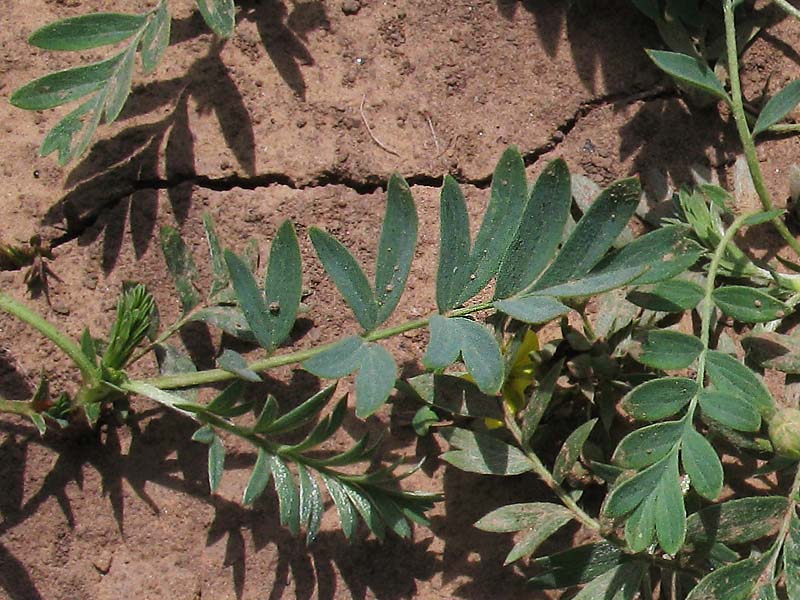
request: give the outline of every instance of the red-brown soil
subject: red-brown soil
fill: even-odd
[[[475,221],[487,199],[492,168],[507,144],[520,147],[533,178],[551,158],[564,157],[572,170],[605,185],[622,176],[640,175],[654,198],[662,196],[664,174],[676,185],[689,183],[694,167],[709,169],[728,186],[739,145],[728,114],[688,107],[642,51],[662,44],[652,25],[623,0],[585,2],[585,12],[567,9],[567,2],[466,0],[361,0],[357,14],[344,14],[341,1],[242,0],[235,38],[222,43],[209,33],[191,0],[173,0],[172,46],[153,77],[136,79],[134,91],[119,121],[100,129],[96,144],[80,162],[60,170],[52,157],[38,158],[38,146],[57,114],[24,112],[0,102],[3,150],[0,166],[2,240],[19,243],[37,232],[55,244],[50,299],[29,297],[20,271],[0,272],[2,290],[28,303],[74,337],[87,325],[99,336],[109,328],[123,281],[142,281],[155,293],[164,323],[178,317],[178,305],[156,240],[160,225],[178,226],[202,266],[206,253],[200,218],[205,210],[214,215],[221,238],[237,251],[253,235],[264,252],[279,223],[292,218],[301,235],[311,311],[296,347],[307,347],[357,330],[312,253],[305,233],[309,225],[321,225],[344,240],[361,260],[371,264],[384,203],[384,183],[394,170],[407,177],[419,206],[421,236],[409,286],[394,320],[427,314],[432,310],[438,228],[438,189],[443,173],[453,173],[462,184]],[[207,493],[205,447],[191,441],[192,424],[136,398],[131,422],[91,432],[40,437],[28,421],[0,418],[0,597],[22,599],[433,598],[544,598],[525,588],[522,569],[501,567],[513,540],[473,529],[473,521],[500,504],[547,497],[534,477],[479,478],[442,466],[434,443],[416,442],[402,404],[362,423],[351,416],[338,445],[366,431],[385,432],[384,456],[431,457],[405,485],[447,494],[432,514],[432,528],[417,528],[411,541],[389,538],[383,545],[363,533],[349,546],[328,511],[321,536],[309,550],[278,524],[272,493],[249,509],[239,503],[255,455],[249,447],[229,441],[229,466],[218,494]],[[7,0],[0,9],[0,92],[5,97],[31,78],[102,55],[91,51],[80,56],[39,51],[26,45],[27,33],[54,19],[100,10],[138,11],[156,3],[101,0]],[[50,377],[53,389],[74,390],[76,371],[36,334],[9,317],[0,314],[0,394],[16,400],[29,397],[42,370]],[[785,19],[761,34],[746,54],[743,78],[751,101],[800,76],[800,25]],[[769,139],[759,147],[770,188],[781,206],[789,191],[785,173],[798,158],[799,139]],[[264,385],[290,407],[321,384],[309,375],[284,368]],[[183,338],[200,367],[211,367],[220,347],[220,335],[195,326]],[[388,346],[407,375],[418,372],[424,334],[395,338]],[[755,251],[780,248],[772,234],[759,232],[747,237]],[[384,150],[370,136],[362,117],[362,112]]]

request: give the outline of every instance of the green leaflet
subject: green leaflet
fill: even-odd
[[[198,277],[198,272],[192,256],[177,230],[169,226],[162,226],[160,233],[160,239],[162,251],[169,271],[173,279],[181,305],[182,311],[184,315],[191,311],[200,301],[200,297],[195,288],[195,283]]]
[[[168,47],[169,43],[171,28],[171,18],[168,11],[167,2],[163,0],[154,12],[150,22],[145,30],[144,34],[141,41],[140,50],[142,62],[142,67],[145,74],[151,74],[155,69],[163,57]]]
[[[560,316],[568,313],[571,309],[553,297],[537,295],[530,295],[502,300],[498,300],[493,303],[494,308],[520,321],[531,324],[546,323]]]
[[[645,271],[646,267],[640,266],[604,271],[597,273],[591,273],[577,279],[563,282],[553,286],[531,292],[534,295],[550,296],[562,298],[584,297],[602,293],[622,286],[636,279]]]
[[[632,562],[617,566],[589,582],[572,600],[633,600],[639,592],[641,580],[647,568],[645,563],[637,562]]]
[[[551,401],[555,390],[557,380],[561,373],[565,359],[563,358],[554,364],[542,379],[530,398],[526,406],[521,413],[521,428],[522,438],[526,443],[530,441]]]
[[[84,50],[118,43],[134,35],[145,23],[148,18],[144,15],[137,15],[117,13],[94,13],[66,19],[47,24],[36,31],[27,39],[30,44],[46,50],[71,51]]]
[[[656,423],[633,431],[622,439],[615,450],[612,460],[621,467],[638,470],[658,462],[671,453],[680,440],[686,426],[681,420],[672,422]]]
[[[800,521],[796,514],[792,514],[789,531],[785,541],[783,555],[783,559],[786,591],[789,598],[796,598],[800,597]]]
[[[750,600],[762,574],[770,559],[770,552],[761,556],[749,558],[724,566],[704,577],[690,593],[686,600]]]
[[[376,265],[375,284],[375,297],[377,304],[377,324],[382,323],[391,316],[399,301],[403,292],[411,266],[416,244],[418,223],[417,213],[411,192],[405,180],[395,173],[389,180],[387,194],[387,208],[380,239]]]
[[[244,505],[252,504],[265,490],[271,476],[271,463],[268,454],[261,448],[258,449],[258,455],[246,488],[244,492],[242,501]]]
[[[677,554],[683,545],[686,535],[686,513],[681,488],[677,453],[673,453],[668,466],[665,471],[656,491],[655,512],[655,525],[657,538],[662,549],[669,554]]]
[[[516,234],[509,246],[498,273],[494,297],[496,299],[506,298],[530,286],[554,255],[562,237],[562,233],[568,217],[571,203],[570,175],[566,163],[560,158],[549,163],[537,180],[532,190]]]
[[[217,435],[214,434],[209,445],[208,458],[208,474],[210,490],[212,494],[218,489],[224,470],[225,449],[223,443]]]
[[[274,435],[287,432],[298,428],[316,416],[328,402],[332,396],[335,390],[336,385],[332,385],[325,388],[298,406],[275,420],[267,427],[260,429],[260,432]]]
[[[648,381],[636,387],[623,398],[622,407],[629,415],[637,419],[647,421],[657,421],[676,414],[690,402],[697,390],[697,385],[693,380],[683,377],[667,377]]]
[[[447,428],[441,432],[454,449],[444,453],[441,458],[457,468],[465,471],[483,474],[502,475],[517,475],[532,470],[533,466],[526,456],[517,448],[489,435],[458,428]]]
[[[223,38],[229,38],[233,33],[235,26],[235,7],[234,0],[196,0],[201,14],[206,23],[212,30],[217,35]]]
[[[302,363],[304,369],[319,377],[331,379],[337,379],[350,374],[358,369],[361,361],[361,349],[364,343],[363,337],[355,336],[349,336],[312,358],[307,360]]]
[[[527,581],[537,589],[550,589],[570,587],[588,582],[617,567],[631,560],[617,547],[605,542],[599,542],[582,546],[552,555],[534,560],[531,564],[542,572]]]
[[[638,306],[649,310],[665,312],[681,312],[695,308],[703,298],[705,292],[701,286],[693,282],[681,280],[668,280],[657,284],[648,289],[637,289],[628,294],[627,299]]]
[[[365,343],[360,350],[360,369],[355,383],[356,391],[356,415],[360,418],[365,418],[371,415],[386,402],[394,386],[398,375],[397,366],[391,354],[381,345],[374,343]]]
[[[800,338],[793,335],[788,335],[765,331],[758,333],[751,333],[742,339],[742,344],[748,355],[748,359],[753,360],[760,366],[777,370],[789,374],[800,374]]]
[[[641,552],[649,548],[652,544],[655,538],[656,531],[655,516],[655,511],[656,495],[654,494],[647,497],[629,516],[625,524],[625,539],[634,552]]]
[[[724,479],[723,467],[717,454],[712,445],[699,433],[691,428],[687,428],[683,435],[681,447],[681,460],[685,473],[689,476],[692,487],[703,497],[712,501],[716,500],[722,490]]]
[[[490,532],[508,532],[521,531],[525,529],[536,527],[551,519],[556,518],[566,517],[568,521],[572,519],[572,513],[561,505],[541,502],[525,503],[507,505],[490,512],[475,523],[476,528]]]
[[[706,358],[708,374],[715,388],[720,391],[736,395],[749,402],[766,418],[775,411],[775,403],[762,381],[748,368],[733,357],[720,351],[709,351]]]
[[[293,535],[298,535],[300,527],[300,502],[299,493],[294,478],[286,465],[281,458],[275,455],[269,455],[270,466],[273,477],[275,491],[279,501],[279,509],[280,523],[288,528]]]
[[[239,307],[231,306],[214,306],[202,309],[193,313],[188,321],[196,321],[203,322],[218,328],[230,335],[234,337],[250,343],[255,343],[256,339],[242,311]]]
[[[561,516],[554,516],[539,525],[538,527],[532,528],[524,534],[509,552],[504,561],[504,565],[508,565],[520,559],[531,555],[537,550],[539,546],[569,521],[571,517]]]
[[[761,416],[751,400],[740,395],[713,390],[702,390],[699,394],[699,405],[706,416],[725,426],[737,431],[752,432],[759,431],[761,424]]]
[[[204,230],[209,248],[209,253],[213,277],[209,297],[213,297],[219,292],[227,288],[230,282],[228,270],[225,261],[221,244],[215,230],[214,220],[210,213],[204,212],[202,216]]]
[[[596,418],[588,421],[577,428],[568,436],[557,456],[554,465],[552,473],[555,480],[558,484],[561,484],[579,458],[585,443],[598,419]]]
[[[614,241],[630,220],[638,204],[641,190],[638,180],[626,179],[614,183],[601,193],[577,224],[573,232],[549,267],[534,285],[532,289],[539,290],[582,278],[600,261],[612,245]]]
[[[272,242],[264,286],[264,291],[266,308],[265,321],[271,345],[267,349],[272,350],[287,339],[295,322],[302,294],[302,265],[299,244],[293,225],[287,219],[279,227]]]
[[[249,412],[252,407],[250,402],[247,401],[241,402],[245,387],[242,381],[235,381],[230,384],[211,401],[205,408],[205,412],[226,418],[238,416]]]
[[[752,135],[756,136],[780,121],[790,113],[800,102],[800,80],[795,80],[786,85],[783,89],[770,99],[760,112],[757,120],[753,128]]]
[[[652,50],[647,50],[647,54],[659,68],[681,83],[700,90],[730,104],[731,100],[717,77],[702,60],[683,54],[672,52]]]
[[[398,384],[404,393],[413,395],[416,399],[453,414],[472,417],[486,417],[499,420],[503,418],[502,410],[494,398],[481,392],[475,384],[459,376],[444,374],[425,373],[405,380],[398,380]]]
[[[318,535],[324,510],[324,505],[318,483],[314,477],[309,473],[307,468],[301,463],[297,463],[296,466],[300,483],[299,494],[299,524],[307,530],[307,544],[311,544],[315,540]]]
[[[243,380],[253,382],[261,382],[261,377],[256,373],[248,368],[248,364],[244,357],[235,351],[226,348],[221,356],[217,360],[219,367],[227,371],[235,374]]]
[[[653,493],[664,474],[670,461],[670,454],[616,486],[607,497],[604,510],[607,515],[613,518],[620,518],[630,513],[642,502]]]
[[[732,500],[720,504],[709,506],[689,516],[687,523],[687,539],[694,543],[716,542],[726,544],[742,544],[774,535],[779,529],[788,508],[788,502],[785,497],[773,496],[751,497]]]
[[[106,99],[103,111],[106,123],[110,123],[116,120],[120,113],[130,93],[131,86],[133,75],[137,45],[134,43],[122,54],[122,58],[118,64],[114,74],[107,83],[104,93]]]
[[[342,483],[337,480],[322,473],[319,474],[325,484],[332,499],[336,507],[343,533],[348,540],[352,539],[355,532],[355,528],[357,520],[356,512]]]
[[[459,186],[451,176],[447,175],[444,179],[440,200],[440,231],[439,262],[436,283],[436,299],[439,312],[444,313],[456,306],[458,297],[463,289],[469,274],[467,269],[470,251],[470,238],[469,219],[464,198]]]
[[[648,332],[646,341],[643,345],[643,352],[638,358],[639,362],[656,369],[665,370],[674,370],[683,369],[690,366],[703,350],[702,342],[696,337],[670,330],[654,330]]]
[[[726,314],[741,322],[748,323],[757,323],[766,322],[782,318],[787,315],[788,307],[782,302],[760,290],[745,286],[725,286],[713,290],[712,297],[714,303]]]

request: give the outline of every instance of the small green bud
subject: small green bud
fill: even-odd
[[[787,458],[796,459],[800,459],[800,410],[789,408],[785,408],[776,412],[769,422],[769,436],[776,454]]]

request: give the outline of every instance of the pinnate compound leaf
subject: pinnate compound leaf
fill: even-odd
[[[209,27],[217,35],[223,38],[228,38],[233,34],[235,26],[235,9],[234,0],[196,0],[199,9],[204,20]]]
[[[624,468],[641,469],[659,461],[669,454],[680,440],[685,427],[684,423],[680,421],[673,421],[669,422],[658,423],[637,429],[626,436],[621,440],[614,453],[613,458],[614,462]]]
[[[683,377],[667,377],[648,381],[638,386],[625,396],[622,401],[622,408],[631,416],[639,420],[650,421],[657,421],[675,414],[685,407],[692,399],[697,390],[697,385],[693,380]]]
[[[414,254],[417,239],[418,219],[412,195],[407,183],[401,176],[394,174],[389,180],[387,194],[387,208],[380,239],[375,274],[375,297],[377,304],[377,324],[383,323],[392,313],[396,307],[404,290]]]
[[[756,323],[767,322],[785,317],[788,309],[785,304],[760,290],[745,286],[725,286],[713,290],[712,297],[714,303],[727,315],[739,321],[746,323]]]
[[[638,306],[649,310],[665,312],[681,312],[695,308],[703,298],[705,292],[701,286],[693,282],[681,280],[668,280],[659,283],[648,289],[637,289],[628,294],[627,299]]]
[[[568,313],[571,309],[552,297],[540,295],[529,295],[496,301],[492,304],[496,309],[520,321],[531,324],[546,323],[560,316]]]
[[[242,501],[244,505],[252,504],[257,498],[261,496],[269,482],[271,475],[271,462],[268,454],[263,448],[259,448],[258,455],[247,485],[244,492]]]
[[[454,449],[443,454],[442,458],[453,466],[465,471],[483,474],[502,475],[517,475],[532,470],[533,466],[526,456],[517,448],[506,443],[490,435],[459,428],[450,428],[443,430],[443,435]]]
[[[800,598],[800,520],[796,514],[792,514],[789,531],[785,541],[783,555],[783,559],[786,591],[789,598]]]
[[[652,50],[647,50],[647,54],[658,67],[679,82],[709,94],[730,104],[730,99],[720,81],[704,61],[687,55],[673,52]]]
[[[84,50],[117,43],[129,38],[139,31],[146,21],[146,16],[118,13],[95,13],[64,19],[44,26],[33,33],[27,41],[32,45],[46,50],[69,51]]]
[[[681,459],[684,471],[689,477],[692,487],[703,497],[711,501],[715,501],[721,492],[724,480],[723,468],[720,460],[712,445],[700,433],[689,427],[683,434],[681,449]]]
[[[458,184],[451,176],[447,175],[444,179],[440,200],[440,234],[439,261],[436,284],[436,299],[439,312],[443,313],[455,307],[460,294],[466,284],[470,251],[470,239],[469,218],[463,194]]]
[[[154,12],[142,38],[140,49],[143,70],[145,74],[149,74],[153,72],[163,57],[169,44],[171,25],[171,19],[166,1],[162,1]]]
[[[780,121],[790,113],[800,102],[800,80],[795,80],[790,83],[768,101],[759,114],[758,118],[753,128],[752,135],[755,136],[765,131],[770,127]]]
[[[190,251],[175,228],[163,226],[160,232],[161,247],[168,269],[176,287],[183,314],[187,313],[197,306],[200,301],[199,295],[195,288],[195,281],[199,275]]]
[[[465,287],[457,297],[457,305],[465,302],[480,292],[498,271],[500,264],[517,232],[524,211],[528,202],[528,193],[524,162],[517,148],[512,146],[506,150],[500,159],[493,174],[490,201],[470,254],[468,272]]]
[[[353,311],[359,323],[367,332],[378,325],[377,306],[373,291],[363,271],[357,261],[344,245],[331,235],[317,228],[312,227],[309,231],[312,243],[321,262],[348,305]]]
[[[269,455],[270,468],[273,475],[274,485],[276,494],[279,500],[279,515],[281,525],[286,526],[294,536],[298,535],[300,527],[300,495],[294,479],[290,471],[282,459],[275,455]]]
[[[287,339],[295,322],[302,294],[302,267],[299,243],[292,223],[287,220],[280,225],[272,242],[264,287],[266,310],[264,320],[272,345],[266,348],[271,351]]]
[[[754,432],[759,430],[761,425],[761,417],[757,409],[750,400],[740,395],[713,390],[702,390],[699,394],[699,404],[705,416],[725,426],[737,431]]]
[[[552,555],[534,560],[532,564],[543,572],[527,581],[534,587],[540,589],[553,589],[570,587],[591,581],[618,566],[629,562],[630,560],[621,549],[606,542],[600,542],[582,546]]]
[[[702,342],[693,336],[670,330],[653,330],[648,333],[647,339],[643,346],[643,351],[638,361],[646,365],[661,370],[675,370],[687,368],[699,356],[703,349]]]
[[[774,535],[779,529],[788,508],[788,501],[785,497],[771,496],[769,497],[750,497],[737,499],[706,507],[688,517],[687,524],[687,537],[689,541],[703,544],[711,542],[726,544],[743,544]]]
[[[398,373],[396,364],[391,354],[381,345],[374,343],[365,343],[360,350],[360,369],[355,383],[356,393],[356,415],[360,418],[365,418],[371,415],[385,403],[395,385]]]
[[[571,188],[569,171],[565,162],[561,159],[556,159],[548,164],[537,180],[532,190],[518,229],[503,259],[497,278],[494,299],[506,298],[525,289],[533,283],[554,255],[561,240],[571,205]]]
[[[221,356],[217,360],[219,367],[227,371],[235,374],[243,380],[253,382],[260,382],[261,378],[257,373],[248,368],[248,364],[244,357],[240,354],[230,349],[225,348]]]
[[[614,183],[600,194],[577,224],[573,232],[549,267],[531,289],[540,290],[570,281],[578,280],[589,272],[601,260],[632,217],[639,202],[641,187],[637,179],[626,179]]]
[[[704,577],[688,595],[686,600],[751,600],[764,570],[769,562],[771,554],[767,553],[761,556],[748,558],[722,567]]]
[[[775,411],[775,402],[761,380],[748,368],[732,356],[719,351],[708,351],[706,361],[707,371],[715,388],[720,391],[736,395],[752,404],[761,414],[765,415]]]
[[[218,489],[224,470],[225,449],[220,437],[214,434],[209,446],[208,457],[208,473],[210,490],[212,494]]]
[[[678,469],[678,456],[676,451],[670,458],[670,462],[656,490],[655,513],[655,523],[657,538],[662,549],[669,554],[676,554],[683,546],[686,535],[686,514],[681,487],[680,476]]]
[[[632,562],[615,567],[589,582],[572,600],[634,600],[638,594],[642,578],[647,569],[646,563]]]
[[[579,458],[585,443],[598,419],[595,418],[588,421],[577,428],[569,435],[556,458],[553,469],[553,477],[557,483],[561,484]]]

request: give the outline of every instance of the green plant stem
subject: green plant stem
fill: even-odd
[[[800,467],[798,467],[795,472],[793,483],[788,497],[789,503],[789,508],[785,515],[780,529],[772,550],[772,554],[768,567],[769,571],[774,577],[778,556],[782,548],[791,525],[792,518],[795,514],[797,497],[800,492]]]
[[[724,0],[724,13],[728,68],[731,88],[731,108],[755,190],[765,211],[773,209],[773,204],[761,171],[753,137],[748,127],[746,115],[744,110],[740,79],[734,15],[734,0]],[[800,242],[796,240],[780,217],[776,217],[771,221],[779,233],[790,247],[800,256]],[[784,0],[773,0],[779,3]]]
[[[99,384],[98,372],[96,368],[83,353],[80,347],[64,334],[54,325],[21,303],[0,292],[0,309],[10,314],[38,330],[43,335],[50,340],[68,356],[74,362],[81,372],[85,384],[92,386]]]
[[[30,402],[26,401],[18,401],[8,400],[4,398],[0,398],[0,413],[6,413],[15,414],[23,416],[30,416],[37,413],[33,408]]]
[[[800,124],[796,123],[782,123],[770,126],[767,130],[768,132],[773,133],[781,134],[796,133],[800,132]]]
[[[203,385],[236,379],[237,375],[221,369],[211,369],[203,371],[163,376],[144,380],[143,382],[161,389],[173,389]],[[305,361],[335,346],[338,341],[307,349],[261,359],[252,362],[247,365],[248,369],[256,372],[260,372]],[[431,317],[426,317],[403,323],[399,325],[376,330],[364,335],[364,341],[372,342],[393,337],[402,333],[427,326]],[[486,302],[450,311],[449,316],[464,316],[492,307],[492,302]]]
[[[776,5],[783,10],[788,14],[796,18],[800,19],[800,10],[795,7],[786,0],[772,0],[772,3]]]

